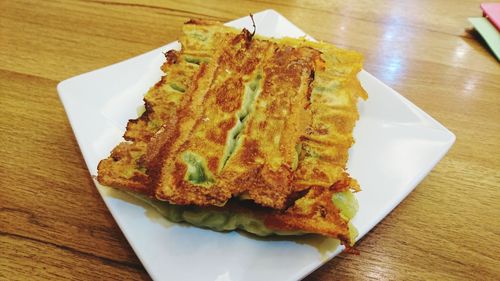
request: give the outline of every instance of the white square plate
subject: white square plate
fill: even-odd
[[[134,250],[153,279],[158,280],[295,280],[303,277],[343,250],[331,239],[324,238],[274,239],[260,239],[239,232],[219,233],[182,224],[172,224],[157,216],[154,211],[132,199],[125,197],[100,186],[96,183],[104,201]],[[359,182],[363,191],[357,194],[360,208],[353,222],[360,234],[358,240],[400,203],[446,153],[455,140],[455,135],[399,94],[363,70],[358,76],[369,95],[368,101],[359,103],[360,119],[353,132],[357,143],[351,148],[348,170]],[[137,117],[137,109],[142,103],[142,96],[162,75],[160,67],[164,60],[163,52],[180,46],[175,42],[152,51],[116,64],[71,78],[60,83],[57,88],[91,175],[96,175],[99,160],[108,156],[112,148],[121,141],[127,120]],[[300,37],[306,34],[275,11],[267,10],[254,15],[258,34],[275,37]],[[227,23],[230,26],[252,30],[250,18],[246,17]]]

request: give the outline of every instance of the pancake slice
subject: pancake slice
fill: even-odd
[[[151,194],[153,190],[151,186],[150,176],[147,174],[146,155],[148,144],[153,136],[163,125],[176,119],[176,113],[187,90],[191,85],[192,78],[199,73],[200,61],[208,61],[216,47],[215,42],[219,36],[219,31],[221,26],[219,22],[203,21],[199,20],[187,23],[183,27],[183,34],[179,40],[183,48],[179,51],[171,50],[165,54],[166,60],[161,68],[166,74],[146,94],[144,98],[145,106],[145,111],[136,119],[129,120],[124,135],[126,141],[118,145],[111,153],[110,157],[101,160],[98,166],[98,181],[102,184],[147,194]]]
[[[245,120],[247,124],[239,136],[236,146],[221,175],[223,185],[238,187],[237,195],[243,194],[244,198],[253,200],[257,204],[278,209],[286,208],[288,198],[292,192],[291,185],[293,173],[297,166],[298,159],[297,146],[304,131],[311,122],[311,114],[308,109],[310,104],[311,84],[314,78],[314,60],[319,58],[319,52],[310,48],[282,46],[277,45],[272,55],[264,63],[262,74],[262,90],[255,101],[255,107]]]
[[[300,190],[315,186],[329,187],[339,182],[348,181],[353,183],[351,187],[355,190],[359,189],[355,181],[351,179],[345,170],[348,158],[348,150],[354,142],[352,132],[359,115],[357,109],[357,102],[359,97],[366,98],[366,94],[355,77],[361,69],[362,63],[362,56],[356,52],[344,50],[325,44],[304,41],[298,43],[317,48],[322,52],[321,56],[323,64],[316,67],[315,79],[311,96],[312,124],[301,137],[301,156],[294,180],[295,190]]]
[[[270,43],[265,41],[251,42],[251,34],[245,30],[237,35],[228,34],[218,42],[220,48],[214,55],[203,74],[187,94],[185,107],[178,111],[178,119],[175,129],[163,131],[159,134],[174,134],[161,151],[158,162],[153,161],[151,165],[156,186],[156,196],[175,204],[218,205],[223,205],[232,195],[232,186],[225,188],[217,184],[219,171],[223,168],[232,146],[232,142],[242,126],[241,121],[256,94],[253,88],[258,75],[258,67],[268,52],[272,51]],[[158,173],[154,172],[160,166]]]

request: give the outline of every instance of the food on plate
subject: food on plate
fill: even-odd
[[[98,167],[98,180],[101,184],[125,190],[150,204],[171,221],[185,221],[194,225],[221,231],[240,229],[262,236],[272,234],[285,235],[313,233],[339,238],[345,246],[352,245],[357,232],[350,222],[357,209],[357,202],[353,193],[361,190],[358,184],[346,171],[349,150],[353,143],[352,131],[358,118],[357,104],[359,97],[366,100],[367,96],[356,77],[362,66],[362,57],[358,52],[341,49],[329,44],[289,38],[278,39],[262,37],[246,30],[233,29],[216,22],[201,20],[191,20],[184,25],[180,51],[167,51],[162,69],[166,74],[144,95],[145,111],[140,117],[128,122],[124,139]]]

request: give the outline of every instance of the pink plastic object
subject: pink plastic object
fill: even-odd
[[[483,11],[483,16],[487,18],[497,29],[498,30],[500,30],[500,3],[484,3],[480,4],[480,6]]]

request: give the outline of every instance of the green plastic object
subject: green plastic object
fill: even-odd
[[[498,60],[500,60],[500,33],[487,18],[481,17],[473,17],[468,19],[469,21],[484,39]]]

